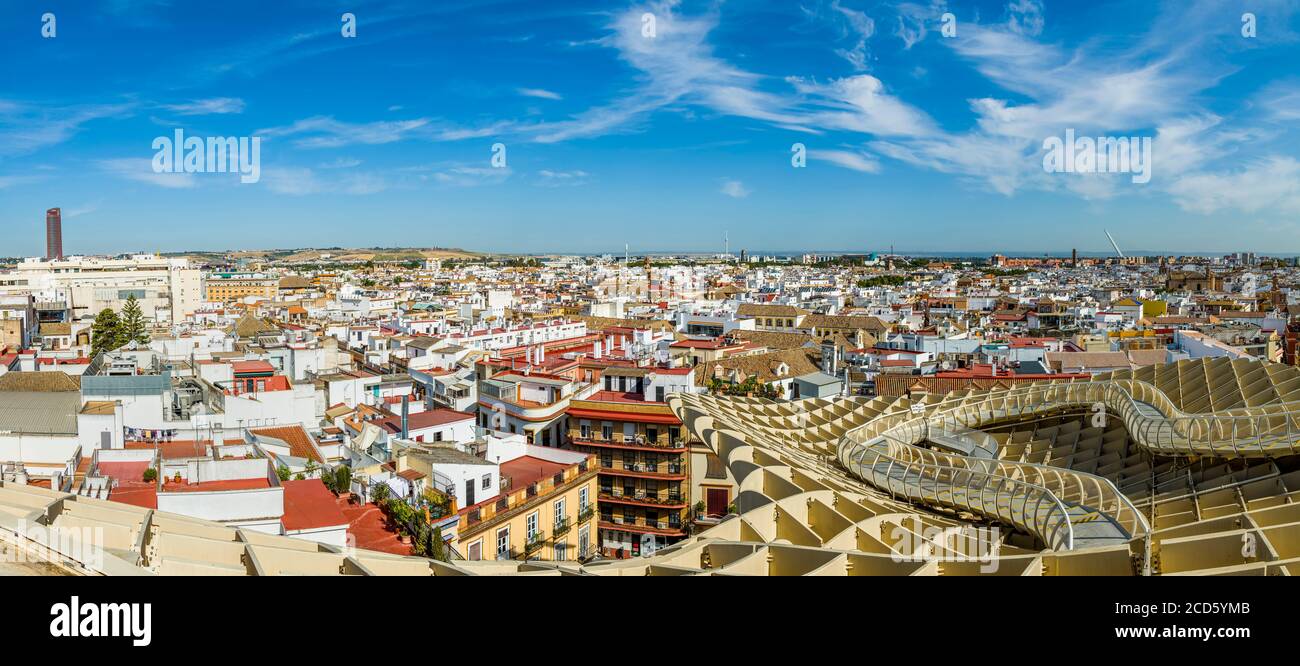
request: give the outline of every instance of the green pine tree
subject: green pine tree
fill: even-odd
[[[114,350],[121,346],[125,342],[122,333],[122,322],[113,310],[105,307],[97,316],[92,326],[91,353],[92,358],[103,352]]]
[[[150,338],[141,308],[135,297],[132,293],[122,308],[121,327],[125,344],[133,341],[145,345],[149,344]]]

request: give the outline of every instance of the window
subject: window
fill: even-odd
[[[602,439],[607,440],[612,440],[613,431],[613,427],[611,423],[607,422],[602,423],[601,429],[602,435]]]
[[[655,388],[656,402],[664,402],[665,398],[665,387],[659,386]]]
[[[508,557],[509,547],[509,526],[500,529],[496,532],[497,544],[497,554],[498,558]]]
[[[589,501],[589,489],[585,486],[579,489],[579,510],[582,511],[587,508]]]
[[[562,542],[554,544],[554,555],[553,559],[556,561],[563,561],[568,559],[567,554],[567,544]]]
[[[467,551],[467,558],[472,561],[476,561],[481,560],[482,539],[480,539],[470,544],[470,545]]]
[[[554,502],[554,519],[557,526],[565,519],[566,507],[566,502],[565,498],[560,498]]]
[[[580,425],[580,437],[583,439],[590,439],[591,433],[591,427],[590,423],[583,421]]]
[[[583,526],[579,531],[578,547],[579,549],[580,557],[587,557],[590,546],[590,532],[588,526]]]
[[[534,539],[537,535],[538,529],[539,512],[534,512],[526,517],[526,530],[527,538],[530,540]]]
[[[485,490],[490,488],[491,482],[491,474],[483,474],[481,481],[481,487]]]

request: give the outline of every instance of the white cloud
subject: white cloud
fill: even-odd
[[[750,190],[745,187],[741,181],[737,180],[725,180],[719,192],[731,198],[745,198],[750,194]]]
[[[562,100],[562,95],[548,90],[536,88],[518,88],[517,93],[523,96],[539,98],[551,100]]]
[[[508,131],[513,123],[504,121],[478,128],[462,127],[422,117],[407,120],[355,123],[340,121],[328,116],[315,116],[296,121],[289,125],[258,130],[255,134],[264,138],[301,137],[293,141],[295,146],[303,148],[335,148],[353,145],[381,145],[405,140],[454,141],[495,136]]]
[[[538,184],[547,187],[551,187],[574,186],[588,183],[589,174],[583,170],[563,171],[559,171],[544,169],[538,171],[538,175],[541,179]]]
[[[511,169],[507,168],[460,166],[456,166],[436,172],[432,176],[435,181],[441,184],[454,187],[472,187],[499,184],[510,178]]]
[[[295,196],[322,194],[368,195],[386,191],[392,186],[385,177],[372,173],[341,173],[321,174],[310,168],[302,167],[278,167],[263,170],[262,180],[270,191],[280,194]]]
[[[353,168],[362,164],[361,160],[353,158],[347,158],[341,157],[331,161],[319,164],[318,167],[324,169],[344,169]]]
[[[194,173],[183,173],[155,172],[151,158],[118,158],[101,160],[97,163],[102,170],[119,177],[171,189],[188,189],[197,186],[197,180]]]
[[[852,37],[856,41],[851,49],[838,48],[835,53],[851,63],[856,71],[863,71],[867,69],[867,62],[868,56],[866,44],[875,32],[875,23],[865,12],[844,7],[839,0],[834,0],[830,5],[832,10],[840,14],[845,21]]]
[[[808,150],[809,159],[825,161],[844,168],[864,173],[878,173],[881,167],[879,162],[874,156],[858,152],[843,150]]]
[[[1253,161],[1242,168],[1230,172],[1189,174],[1177,179],[1169,189],[1178,204],[1186,210],[1207,214],[1230,210],[1252,213],[1275,211],[1291,215],[1300,214],[1300,162],[1291,157],[1274,156]]]
[[[1006,6],[1009,16],[1008,22],[1008,28],[1015,33],[1033,36],[1040,35],[1044,27],[1043,6],[1040,0],[1014,0]]]
[[[799,92],[812,98],[820,108],[808,114],[807,121],[814,126],[865,133],[880,136],[911,136],[932,134],[936,129],[932,120],[923,112],[885,91],[883,83],[874,76],[864,74],[834,80],[827,84],[819,84],[799,79],[790,79]]]
[[[0,100],[0,157],[26,154],[70,140],[82,130],[83,126],[96,120],[129,116],[135,108],[135,103],[85,105],[62,107],[40,106],[17,102]]]
[[[212,98],[210,99],[195,100],[187,103],[162,105],[162,107],[176,113],[183,115],[237,114],[243,112],[246,103],[241,99],[235,98]]]
[[[343,122],[327,116],[316,116],[297,121],[287,126],[275,127],[258,130],[255,134],[266,139],[301,135],[307,137],[296,140],[295,145],[311,148],[326,148],[357,144],[376,145],[394,142],[411,137],[430,126],[430,119],[423,118],[401,121],[381,121],[366,123],[353,123]]]
[[[933,0],[929,6],[925,6],[914,3],[900,3],[894,8],[898,13],[896,26],[893,34],[903,41],[905,50],[910,50],[912,46],[924,40],[929,32],[929,23],[938,21],[947,10],[945,0]]]

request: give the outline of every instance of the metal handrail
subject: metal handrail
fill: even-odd
[[[863,447],[849,467],[857,471],[858,476],[896,496],[902,495],[910,500],[959,508],[999,519],[1008,524],[1023,528],[1038,537],[1053,550],[1068,550],[1073,548],[1074,536],[1069,512],[1064,502],[1050,489],[1042,485],[987,471],[901,458],[891,451],[923,450],[885,437],[890,454],[875,447]],[[901,475],[894,474],[895,464],[903,470]],[[933,483],[928,495],[924,480]],[[991,489],[993,495],[991,507],[987,497]],[[885,460],[889,463],[882,473],[880,467]]]
[[[1033,479],[1032,485],[1050,492],[1056,501],[1069,501],[1102,514],[1130,538],[1149,532],[1149,523],[1128,498],[1108,479],[1092,474],[1042,464],[995,460],[991,458],[942,453],[913,445],[929,439],[932,422],[938,422],[946,433],[954,427],[969,428],[968,418],[972,410],[976,413],[971,420],[977,425],[982,419],[984,404],[965,404],[936,416],[932,413],[915,416],[912,411],[890,414],[845,433],[839,444],[839,456],[849,469],[855,451],[870,452],[887,457],[890,461],[888,475],[895,464],[912,466],[917,465],[1003,478],[1016,482]],[[989,512],[981,494],[979,506],[964,507],[979,513],[1005,519],[995,500],[994,511]],[[1020,415],[1027,411],[1022,408],[1010,410],[1003,399],[1002,407],[1004,415]],[[1012,524],[1037,529],[1041,538],[1042,527],[1012,520]],[[872,479],[859,475],[879,488],[880,484],[873,467]],[[1043,401],[1038,400],[1030,411],[1035,411]],[[989,417],[996,416],[996,409],[989,408]],[[886,484],[886,489],[897,495],[892,485]],[[901,477],[905,481],[911,472],[906,470]],[[885,451],[880,450],[880,443],[885,444]],[[1130,409],[1137,411],[1135,403]]]
[[[1101,403],[1119,416],[1139,445],[1160,453],[1187,455],[1211,455],[1223,457],[1278,457],[1298,453],[1296,436],[1300,434],[1300,400],[1255,407],[1234,408],[1220,413],[1192,414],[1180,410],[1165,393],[1150,382],[1133,378],[1101,381],[1044,383],[1012,388],[1003,393],[987,396],[975,404],[966,396],[934,403],[932,412],[964,420],[974,412],[975,420],[980,422],[982,413],[994,414],[1000,409],[1008,417],[1057,409],[1064,405],[1093,405]],[[1266,437],[1274,434],[1286,447],[1266,447]],[[1138,402],[1149,404],[1160,416],[1146,415]]]

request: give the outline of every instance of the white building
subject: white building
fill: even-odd
[[[204,299],[201,270],[190,267],[186,259],[160,257],[149,253],[125,258],[72,257],[62,260],[26,259],[7,272],[0,273],[0,292],[26,291],[43,300],[66,301],[73,318],[92,317],[103,309],[109,308],[119,312],[130,296],[135,295],[146,318],[169,323],[182,323],[189,314],[199,309]]]

